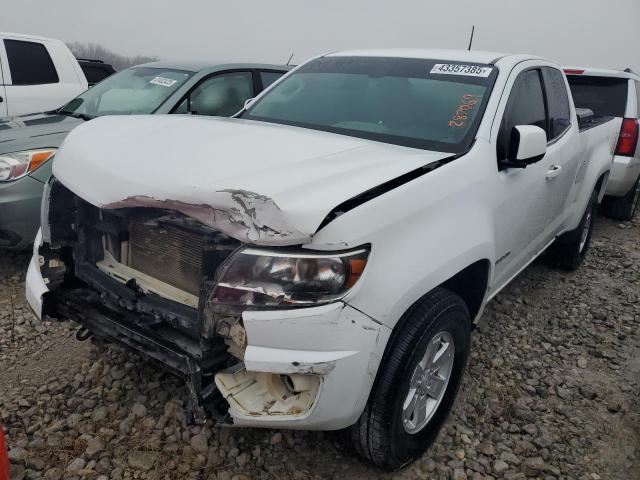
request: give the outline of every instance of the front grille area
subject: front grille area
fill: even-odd
[[[131,220],[128,225],[129,239],[129,246],[128,263],[131,268],[194,295],[198,296],[202,278],[203,235],[180,227],[168,224],[149,224]]]
[[[45,260],[49,289],[43,296],[43,314],[54,318],[74,320],[96,340],[116,343],[160,364],[186,381],[189,398],[187,409],[190,418],[204,419],[206,413],[226,422],[228,405],[216,388],[212,378],[216,373],[238,363],[238,357],[230,353],[229,339],[218,333],[216,312],[204,301],[211,290],[218,268],[242,243],[193,218],[171,210],[137,206],[115,209],[101,209],[84,201],[52,176],[45,189],[46,208],[43,213],[43,228],[50,240],[39,251]],[[234,321],[241,325],[241,316],[236,318],[229,314],[223,319],[227,322]]]

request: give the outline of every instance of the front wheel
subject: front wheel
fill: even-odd
[[[420,457],[436,438],[451,408],[461,382],[469,351],[471,321],[465,302],[458,296],[444,289],[438,288],[426,296],[406,317],[390,341],[380,366],[378,375],[365,410],[359,420],[351,429],[350,436],[356,450],[364,459],[385,470],[395,470]]]
[[[573,271],[577,269],[581,264],[586,256],[590,243],[593,231],[598,204],[598,192],[594,190],[591,196],[587,207],[577,228],[562,235],[550,246],[547,255],[552,264],[556,265],[566,270]]]

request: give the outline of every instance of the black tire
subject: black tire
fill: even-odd
[[[437,288],[406,314],[391,338],[384,355],[365,410],[356,424],[350,428],[350,439],[357,453],[367,461],[382,469],[390,471],[396,470],[420,457],[436,438],[452,406],[462,379],[470,348],[471,321],[466,304],[460,297],[443,288]],[[430,341],[441,332],[447,332],[454,338],[454,362],[444,395],[434,414],[423,429],[413,434],[406,432],[402,420],[402,407],[408,392],[410,379],[417,364],[422,358]]]
[[[640,176],[631,190],[624,197],[617,197],[609,196],[605,197],[603,204],[605,214],[610,218],[621,221],[629,221],[633,219],[640,203]]]
[[[598,205],[598,192],[594,190],[580,222],[577,228],[562,235],[549,247],[547,254],[550,263],[554,265],[569,271],[576,271],[585,258],[588,251],[596,217]],[[586,228],[586,237],[582,238]]]

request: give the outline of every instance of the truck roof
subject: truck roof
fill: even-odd
[[[425,49],[395,48],[391,49],[351,50],[335,52],[327,54],[327,56],[360,56],[383,57],[406,58],[431,59],[438,59],[463,62],[469,62],[487,64],[492,64],[496,63],[500,60],[509,59],[520,61],[524,59],[541,59],[532,55],[516,55],[504,53],[487,51],[474,51],[451,49]]]
[[[27,34],[7,32],[0,32],[0,36],[7,37],[12,37],[27,40],[36,40],[46,42],[62,42],[61,40],[49,37]]]
[[[563,68],[567,75],[574,75],[597,76],[601,77],[624,78],[632,79],[640,82],[640,75],[632,72],[622,70],[584,67],[567,66]]]

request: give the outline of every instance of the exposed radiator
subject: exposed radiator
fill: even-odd
[[[129,242],[128,265],[132,268],[182,290],[198,296],[202,278],[203,242],[203,235],[168,224],[152,225],[129,221]]]

